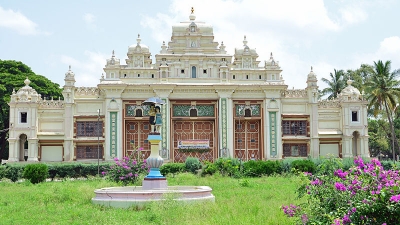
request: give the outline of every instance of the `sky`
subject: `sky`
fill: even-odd
[[[189,21],[190,9],[194,6],[196,21],[202,21],[213,26],[215,42],[223,41],[229,54],[233,55],[234,49],[243,47],[243,38],[246,34],[249,47],[257,49],[261,67],[272,51],[275,60],[279,61],[285,83],[291,88],[302,89],[306,87],[306,80],[311,67],[316,74],[320,88],[326,87],[321,78],[329,78],[329,74],[336,69],[357,69],[362,64],[371,64],[379,60],[392,60],[392,70],[400,69],[400,34],[399,15],[400,1],[396,0],[230,0],[175,0],[143,1],[121,0],[108,1],[100,0],[60,0],[56,1],[46,0],[25,1],[21,0],[0,0],[0,59],[21,61],[31,67],[33,71],[63,86],[65,74],[70,64],[75,75],[76,86],[95,87],[99,82],[104,66],[114,50],[116,57],[125,62],[128,47],[136,44],[137,35],[140,34],[142,44],[149,46],[154,64],[154,56],[160,52],[163,40],[167,43],[171,39],[172,25],[184,21]]]

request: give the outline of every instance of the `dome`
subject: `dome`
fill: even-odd
[[[138,34],[137,43],[137,44],[130,45],[128,48],[128,52],[136,52],[149,53],[149,47],[145,45],[140,43],[141,41],[140,34]]]
[[[65,78],[74,78],[75,75],[74,72],[71,71],[71,65],[69,65],[69,69],[65,74]]]
[[[343,91],[339,94],[342,96],[348,96],[352,98],[350,99],[359,99],[360,95],[360,91],[358,89],[351,85],[353,81],[352,80],[348,80],[347,82],[348,86],[342,90]]]

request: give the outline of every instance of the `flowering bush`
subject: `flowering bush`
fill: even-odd
[[[150,170],[146,162],[146,160],[140,157],[137,157],[138,154],[134,153],[128,157],[123,157],[121,161],[117,158],[114,159],[115,165],[110,166],[110,167],[107,171],[103,171],[102,174],[107,179],[118,183],[122,183],[123,185],[134,184],[138,181],[139,177],[143,174],[147,174]],[[137,148],[134,152],[140,152],[143,148]]]
[[[336,225],[355,224],[400,224],[400,178],[398,170],[384,170],[378,160],[373,160],[366,164],[360,157],[354,160],[355,166],[346,171],[339,169],[335,169],[333,173],[316,174],[304,173],[303,178],[304,184],[298,190],[299,197],[305,196],[307,202],[298,206],[283,206],[282,209],[285,214],[290,217],[295,217],[298,224],[332,224]],[[332,161],[328,162],[332,165]]]

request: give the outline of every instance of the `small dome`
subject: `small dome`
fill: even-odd
[[[141,41],[140,34],[138,34],[137,43],[138,44],[134,44],[128,47],[128,52],[139,52],[148,53],[149,51],[149,50],[148,46],[145,45],[140,43]]]
[[[75,76],[74,72],[71,71],[71,65],[69,65],[69,69],[65,74],[65,78],[74,78],[74,74]]]
[[[342,96],[349,96],[353,99],[359,99],[360,95],[360,91],[358,89],[351,85],[353,81],[352,80],[348,80],[347,83],[349,85],[345,88],[344,88],[340,94]]]
[[[309,74],[308,75],[308,80],[311,80],[316,79],[316,75],[313,71],[313,67],[311,67],[311,70]]]

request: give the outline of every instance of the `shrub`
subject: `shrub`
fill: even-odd
[[[243,172],[245,176],[255,177],[259,177],[265,175],[270,175],[274,173],[280,173],[281,171],[281,167],[279,162],[270,160],[266,161],[262,161],[260,160],[256,161],[250,160],[252,161],[248,161],[243,164]]]
[[[214,164],[215,164],[217,168],[221,175],[226,176],[233,176],[239,173],[241,167],[241,163],[238,159],[234,158],[220,158],[216,160]]]
[[[186,169],[194,174],[196,174],[197,170],[198,170],[202,168],[202,166],[198,158],[190,157],[188,157],[185,162]]]
[[[201,175],[203,176],[208,175],[212,175],[216,173],[218,169],[217,170],[217,166],[214,163],[207,161],[204,162],[203,170]]]
[[[17,164],[15,165],[6,165],[5,174],[4,172],[4,177],[11,180],[11,181],[15,182],[22,178],[23,171],[24,169],[24,165],[21,165]]]
[[[186,170],[186,164],[184,163],[166,163],[168,164],[163,164],[160,168],[160,172],[163,176],[167,176],[169,174],[173,174],[171,175],[175,176],[175,174],[185,172]]]
[[[314,172],[316,168],[315,164],[310,160],[294,160],[291,165],[292,169],[295,169],[299,171],[304,172],[314,173]]]
[[[0,166],[0,180],[5,177],[5,175],[6,167],[4,166]]]
[[[23,177],[30,181],[31,183],[36,184],[45,181],[48,176],[48,166],[45,164],[40,164],[42,163],[38,164],[29,164],[25,166],[23,173]]]
[[[115,163],[115,165],[110,166],[109,169],[102,172],[102,175],[106,177],[106,179],[119,183],[122,183],[123,185],[134,184],[139,180],[140,175],[148,173],[150,169],[149,168],[146,162],[146,160],[143,160],[139,159],[138,161],[132,157],[123,157],[122,161],[117,158],[114,159]]]
[[[305,196],[308,199],[301,206],[282,206],[283,211],[287,216],[297,218],[297,224],[400,224],[400,177],[397,170],[384,170],[380,162],[374,159],[370,162],[366,163],[360,158],[354,160],[355,166],[348,170],[337,169],[332,173],[325,173],[313,175],[306,172],[302,177],[304,182],[298,190],[299,197]],[[324,160],[320,168],[332,168],[337,165],[338,160]]]

